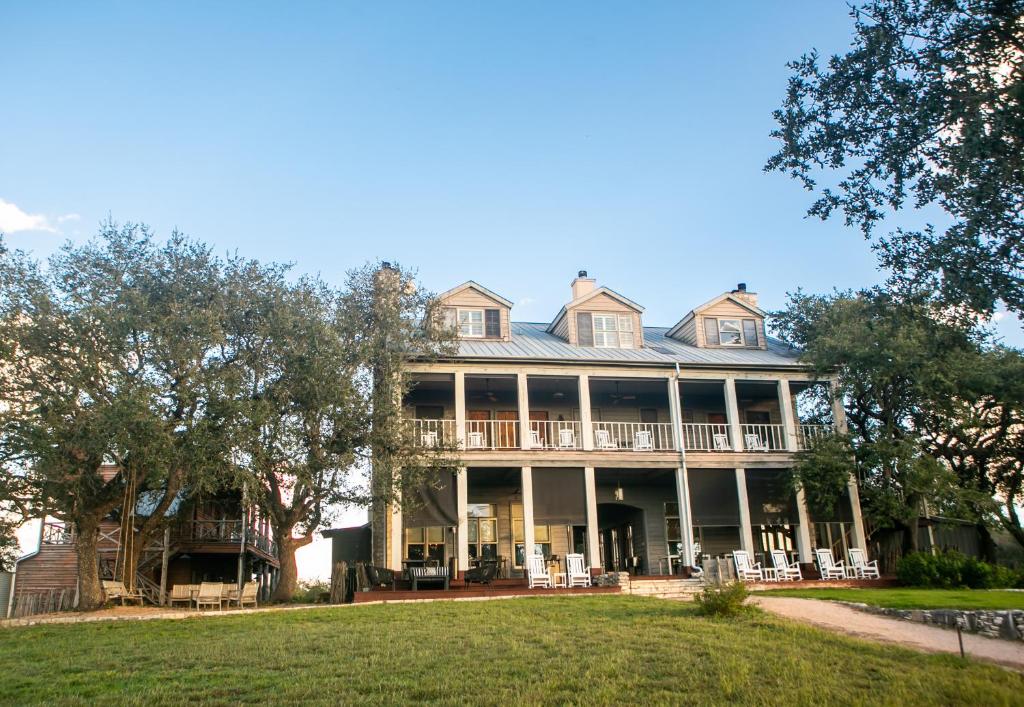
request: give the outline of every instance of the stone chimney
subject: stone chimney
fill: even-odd
[[[757,293],[748,291],[746,283],[741,282],[737,284],[736,289],[732,290],[731,293],[736,298],[741,300],[754,307],[758,307],[758,297]]]
[[[588,277],[588,273],[584,270],[580,270],[577,277],[571,282],[572,298],[573,301],[592,292],[596,289],[596,280]]]

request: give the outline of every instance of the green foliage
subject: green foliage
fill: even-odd
[[[693,597],[700,613],[707,616],[726,617],[734,617],[747,611],[750,607],[746,606],[745,602],[749,595],[747,587],[741,581],[717,585],[711,584],[706,585],[702,591]]]
[[[987,589],[1013,587],[1021,581],[1018,573],[1008,568],[990,564],[972,557],[967,557],[957,552],[946,552],[934,555],[920,552],[904,556],[897,564],[897,576],[901,584],[906,586],[951,589],[964,587],[974,589]]]
[[[962,314],[991,313],[1000,299],[1013,311],[1024,312],[1024,280],[1019,276],[1024,254],[1024,64],[1020,59],[1024,46],[1023,4],[1018,0],[870,0],[850,7],[855,31],[850,51],[822,62],[815,50],[788,65],[793,72],[783,106],[773,114],[779,127],[771,134],[782,144],[765,169],[785,172],[819,195],[808,213],[825,219],[838,212],[869,237],[889,218],[897,226],[876,245],[882,265],[892,270],[894,286],[938,290],[946,303],[959,306]],[[929,205],[942,210],[942,226],[909,220]]]
[[[325,594],[329,595],[330,591],[330,584],[322,580],[300,580],[297,584],[296,591],[290,600],[294,603],[301,603],[306,604],[321,603]]]
[[[839,501],[844,495],[851,476],[856,470],[852,448],[847,437],[840,435],[831,435],[815,439],[810,449],[801,454],[792,470],[791,483],[793,490],[803,489],[807,504],[827,517],[831,517]]]

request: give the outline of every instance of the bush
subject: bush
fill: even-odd
[[[897,565],[897,576],[900,583],[905,586],[952,589],[965,587],[975,589],[1010,587],[1020,584],[1022,577],[1010,568],[990,564],[972,557],[967,557],[958,552],[951,551],[934,555],[927,553],[913,553],[902,558]]]
[[[292,602],[299,603],[318,603],[322,601],[322,597],[324,593],[330,594],[330,585],[326,581],[320,580],[299,580],[296,592],[292,598]]]
[[[717,585],[707,585],[702,591],[694,597],[694,601],[697,605],[701,614],[709,616],[731,617],[739,614],[749,608],[743,605],[749,594],[745,585],[739,581],[727,584]]]

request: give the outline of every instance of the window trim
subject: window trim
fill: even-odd
[[[717,320],[719,336],[719,345],[725,347],[742,347],[746,346],[744,338],[742,323],[742,319],[723,318],[719,317]],[[736,324],[736,330],[728,332],[730,334],[738,334],[738,340],[734,343],[726,343],[723,338],[723,324],[727,322],[731,322]]]
[[[599,311],[587,312],[591,316],[594,347],[604,349],[635,349],[635,344],[633,322],[633,315],[615,312]],[[597,322],[599,317],[611,320],[614,328],[610,329],[598,329]],[[621,325],[624,319],[628,324],[629,329],[623,329]],[[623,345],[623,334],[627,335],[628,346]],[[614,342],[611,346],[607,344],[607,338],[612,338]],[[606,338],[604,343],[598,343],[599,336]]]
[[[456,307],[456,324],[461,338],[486,338],[486,333],[485,308]],[[463,312],[471,314],[475,313],[479,314],[480,318],[479,324],[480,328],[480,334],[466,333],[463,329],[463,323],[460,318]],[[472,327],[476,322],[468,321],[468,326]]]

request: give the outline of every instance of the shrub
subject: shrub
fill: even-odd
[[[744,603],[749,594],[747,587],[740,582],[734,582],[729,584],[713,585],[708,585],[698,594],[694,597],[694,601],[697,605],[701,614],[708,616],[730,617],[738,615],[746,609]]]
[[[958,552],[950,551],[935,555],[924,553],[912,553],[901,559],[897,565],[897,576],[900,584],[907,586],[934,588],[962,588],[983,589],[1016,586],[1022,581],[1021,575],[1009,568],[990,564],[972,557],[967,557]]]
[[[299,603],[319,603],[322,599],[323,593],[330,593],[330,585],[326,581],[320,580],[299,580],[296,592],[292,598],[292,602]]]

